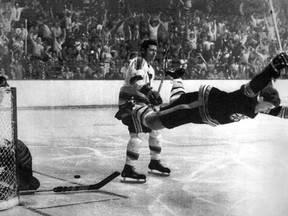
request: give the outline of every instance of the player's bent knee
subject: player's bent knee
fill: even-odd
[[[143,141],[138,135],[137,133],[130,133],[130,138],[129,143],[133,145],[137,145],[137,146],[141,144]]]
[[[162,136],[159,132],[158,130],[152,130],[149,135],[149,141],[148,139],[149,145],[150,146],[157,146],[161,147],[162,140]]]
[[[150,137],[157,138],[161,138],[162,137],[160,131],[158,130],[152,130],[149,134]]]

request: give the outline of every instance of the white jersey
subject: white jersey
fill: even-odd
[[[151,66],[142,58],[136,57],[130,61],[129,67],[126,74],[125,75],[125,79],[124,84],[125,86],[130,85],[131,85],[131,78],[135,77],[136,76],[141,76],[143,81],[136,83],[142,86],[149,83],[150,85],[152,81],[153,81],[155,76],[155,72],[152,66]],[[140,69],[136,69],[137,67],[139,68],[140,66]]]
[[[119,97],[119,105],[124,104],[128,99],[129,101],[132,97],[137,101],[147,103],[149,103],[149,99],[142,93],[141,94],[140,90],[143,86],[147,84],[151,85],[151,83],[154,79],[155,75],[155,72],[152,66],[147,63],[146,60],[140,57],[135,57],[137,58],[132,59],[130,63],[129,67],[124,77],[125,78],[124,85],[121,87]]]

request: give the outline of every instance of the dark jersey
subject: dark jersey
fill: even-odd
[[[214,87],[211,88],[208,97],[206,98],[207,102],[207,110],[213,122],[217,124],[225,124],[239,121],[243,119],[250,118],[254,118],[259,114],[255,112],[255,108],[258,103],[257,97],[250,97],[245,94],[245,86],[243,85],[240,89],[233,92],[228,93],[220,90]],[[288,116],[287,107],[282,106],[278,106],[270,111],[268,115],[276,116],[282,118],[287,118]]]
[[[257,97],[249,97],[244,94],[244,85],[240,89],[233,92],[228,93],[220,90],[216,88],[212,88],[208,97],[208,110],[211,118],[216,120],[220,124],[225,124],[240,121],[240,120],[248,117],[251,118],[255,118],[257,114],[255,111],[255,107],[257,104]]]

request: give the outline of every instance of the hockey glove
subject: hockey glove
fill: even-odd
[[[288,68],[288,54],[285,52],[283,52],[279,54],[274,57],[271,62],[271,65],[275,71],[276,73],[277,71],[277,77],[280,76],[280,70],[285,69],[283,68]]]
[[[147,94],[149,100],[151,104],[156,106],[162,104],[162,102],[163,102],[161,97],[159,93],[157,91],[151,90],[148,95]]]
[[[157,91],[151,89],[153,88],[148,84],[144,85],[140,90],[140,92],[146,95],[146,96],[149,100],[151,104],[156,106],[162,104],[162,99],[160,95]]]

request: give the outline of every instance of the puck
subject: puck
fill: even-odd
[[[78,175],[74,175],[74,178],[80,178],[82,176]]]

